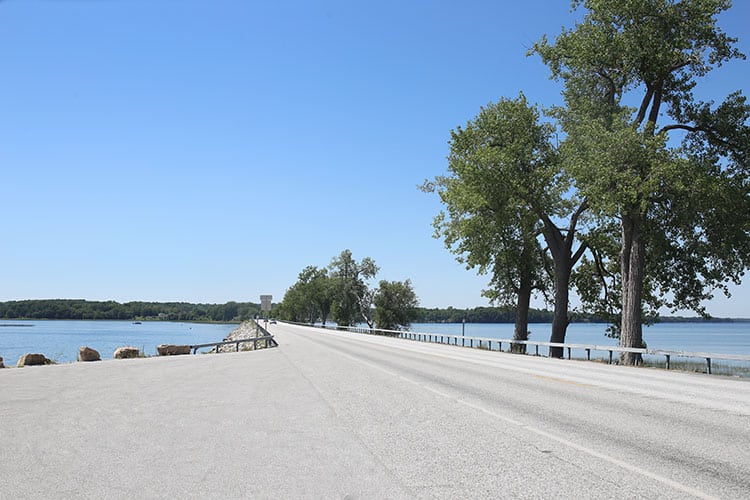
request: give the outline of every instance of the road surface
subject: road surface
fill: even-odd
[[[269,326],[281,346],[254,352],[110,361],[0,370],[0,498],[190,498],[194,497],[313,498],[750,498],[750,383],[746,380],[517,355],[280,324]]]

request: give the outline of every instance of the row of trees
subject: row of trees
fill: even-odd
[[[446,209],[433,221],[437,236],[469,267],[492,276],[486,295],[498,303],[517,308],[515,338],[526,339],[530,298],[539,293],[555,305],[551,341],[563,343],[569,320],[569,292],[574,287],[583,302],[582,310],[610,320],[622,347],[642,346],[642,325],[653,320],[659,308],[690,309],[705,315],[702,304],[716,289],[726,292],[728,283],[738,283],[750,260],[750,125],[750,107],[739,90],[719,104],[695,98],[697,83],[723,62],[744,57],[735,47],[736,41],[717,27],[717,16],[732,6],[729,0],[573,0],[573,9],[584,9],[582,20],[551,42],[544,36],[529,52],[540,57],[563,87],[564,105],[550,108],[545,116],[521,94],[483,107],[475,119],[451,132],[448,174],[426,182],[422,189],[438,193]],[[640,356],[623,352],[622,362],[633,364]]]
[[[0,318],[11,319],[86,319],[109,320],[153,320],[186,321],[224,322],[243,321],[249,319],[260,313],[260,305],[252,303],[240,303],[231,301],[224,304],[206,304],[139,302],[120,303],[113,301],[95,301],[59,299],[31,300],[0,302]]]
[[[460,323],[465,320],[468,323],[515,323],[516,312],[513,308],[507,307],[477,307],[469,309],[458,309],[451,307],[446,308],[418,308],[416,317],[414,322],[421,323]],[[531,308],[528,312],[528,323],[552,323],[553,315],[550,311],[544,310],[540,310]]]
[[[314,323],[319,320],[325,325],[329,317],[340,326],[349,326],[364,322],[371,328],[375,327],[392,330],[406,328],[415,317],[418,301],[410,281],[380,281],[377,288],[370,285],[380,269],[371,258],[367,257],[358,262],[352,256],[351,250],[346,249],[333,259],[327,268],[308,266],[300,272],[297,282],[287,290],[282,301],[274,311],[274,315],[282,319],[293,321]]]

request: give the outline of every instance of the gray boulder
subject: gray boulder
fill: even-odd
[[[157,352],[159,356],[182,355],[186,354],[190,354],[191,350],[189,345],[180,345],[162,344],[157,346]]]
[[[127,347],[120,347],[115,350],[113,358],[118,359],[137,358],[140,353],[139,348],[126,346]]]
[[[100,353],[93,349],[86,346],[80,346],[78,356],[78,361],[81,362],[100,361]]]
[[[17,367],[31,366],[38,365],[44,365],[49,364],[52,362],[42,354],[34,353],[26,353],[21,356],[17,364]]]

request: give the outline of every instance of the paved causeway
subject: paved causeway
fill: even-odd
[[[254,352],[125,360],[1,370],[0,378],[0,498],[414,498],[750,498],[750,381],[702,375],[522,356],[278,324],[270,326],[281,347]]]

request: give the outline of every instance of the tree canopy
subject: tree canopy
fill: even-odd
[[[717,105],[695,99],[694,90],[716,65],[744,56],[735,47],[736,41],[717,27],[717,15],[731,6],[731,1],[705,0],[578,0],[572,6],[586,9],[583,19],[571,30],[564,30],[552,44],[545,37],[533,47],[564,86],[565,106],[556,110],[566,136],[563,154],[566,168],[575,179],[577,188],[600,217],[619,221],[619,279],[621,286],[621,344],[630,348],[642,345],[643,306],[689,308],[704,313],[701,303],[716,289],[726,291],[727,282],[739,282],[750,257],[750,204],[747,157],[750,150],[749,107],[739,90]],[[635,357],[626,353],[622,360],[634,363]]]
[[[585,311],[620,322],[614,332],[624,347],[641,347],[643,320],[651,321],[662,306],[705,313],[702,303],[717,290],[728,292],[728,283],[738,283],[750,261],[750,107],[739,89],[718,104],[697,99],[695,91],[714,68],[733,59],[745,59],[736,47],[737,40],[725,34],[717,24],[717,16],[731,7],[729,0],[573,0],[572,7],[581,11],[581,20],[551,41],[545,35],[529,52],[540,56],[563,87],[564,105],[550,108],[547,120],[540,119],[536,106],[528,104],[522,94],[516,99],[505,98],[482,108],[475,119],[451,132],[448,174],[424,185],[424,189],[438,192],[447,210],[435,219],[436,234],[469,267],[492,276],[486,295],[507,306],[514,299],[517,311],[528,309],[529,289],[546,290],[543,270],[554,280],[555,310],[551,341],[563,342],[568,321],[568,294],[572,283],[577,287]],[[624,352],[622,362],[637,363],[638,357]],[[542,243],[550,259],[537,257]],[[554,147],[550,137],[559,132]]]
[[[260,312],[260,305],[255,303],[243,303],[231,301],[224,304],[196,304],[177,302],[166,303],[152,302],[134,302],[120,303],[113,301],[90,301],[79,299],[50,299],[46,300],[29,300],[0,302],[0,318],[11,319],[81,319],[104,320],[156,320],[179,321],[236,322],[250,319]]]
[[[476,118],[451,133],[448,174],[425,183],[422,190],[437,191],[446,209],[435,218],[436,237],[442,237],[447,247],[469,268],[477,268],[480,274],[490,274],[490,287],[482,293],[498,304],[515,307],[517,315],[514,337],[519,340],[526,340],[530,299],[535,290],[545,294],[550,288],[550,280],[554,283],[555,314],[550,341],[563,342],[569,321],[568,312],[570,277],[573,268],[587,246],[576,240],[579,218],[587,207],[587,202],[570,192],[571,179],[560,166],[557,150],[550,140],[555,130],[551,124],[542,121],[537,107],[529,104],[522,93],[516,99],[503,98],[482,108]],[[560,220],[567,220],[567,227],[561,228]],[[552,355],[562,356],[562,351],[557,349]]]
[[[282,302],[275,311],[279,318],[293,321],[313,323],[320,319],[324,325],[329,312],[338,326],[350,326],[365,322],[371,329],[377,323],[380,328],[395,329],[407,327],[416,316],[418,301],[409,279],[403,282],[381,280],[377,288],[369,284],[380,270],[373,259],[366,257],[359,262],[353,258],[352,252],[347,249],[332,259],[328,268],[320,269],[314,266],[308,266],[298,275],[298,281],[288,289]]]
[[[408,279],[404,282],[381,280],[379,286],[375,294],[374,301],[375,308],[374,315],[374,320],[377,328],[387,330],[394,330],[407,329],[412,321],[416,318],[417,312],[418,300],[411,283]]]

